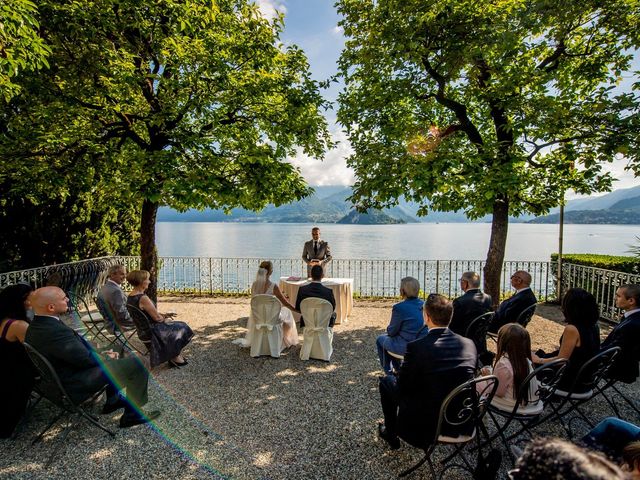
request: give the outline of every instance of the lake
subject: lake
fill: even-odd
[[[487,223],[422,223],[394,225],[353,225],[319,224],[322,239],[328,241],[335,259],[401,259],[440,260],[457,259],[484,260],[487,252],[491,226]],[[311,224],[173,222],[159,222],[156,227],[159,256],[247,257],[272,258],[300,258],[305,240],[310,240]],[[564,253],[592,253],[616,255],[626,255],[630,245],[636,243],[635,235],[640,235],[639,225],[564,225]],[[558,251],[558,225],[511,223],[509,229],[505,260],[549,261],[550,254]]]

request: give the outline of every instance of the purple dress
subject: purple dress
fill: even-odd
[[[132,305],[142,311],[145,315],[149,323],[151,337],[150,362],[151,368],[168,361],[180,354],[181,350],[190,342],[193,336],[193,330],[184,322],[177,321],[165,322],[158,322],[151,318],[145,311],[141,309],[139,304],[142,294],[128,296],[127,304]]]

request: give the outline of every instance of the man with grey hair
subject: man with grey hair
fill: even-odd
[[[126,307],[127,302],[127,298],[121,286],[126,276],[126,270],[124,266],[119,264],[109,267],[108,272],[108,278],[105,284],[101,288],[97,297],[97,306],[101,314],[108,323],[112,332],[116,326],[122,331],[135,328],[134,323],[130,316]]]
[[[492,310],[492,300],[490,296],[482,292],[480,288],[480,275],[474,271],[463,272],[460,278],[460,284],[461,288],[465,293],[453,301],[453,316],[449,326],[449,329],[458,334],[464,336],[471,321],[479,316]]]
[[[403,301],[393,305],[391,319],[386,334],[378,336],[376,342],[380,364],[386,374],[391,373],[393,360],[388,352],[403,356],[406,351],[407,343],[415,340],[427,334],[428,329],[424,324],[422,313],[423,301],[418,298],[420,287],[419,281],[412,277],[401,278],[400,293]]]

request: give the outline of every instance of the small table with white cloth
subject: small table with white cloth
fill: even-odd
[[[353,306],[353,278],[326,278],[322,280],[322,285],[329,288],[333,291],[336,303],[336,319],[335,324],[339,324],[346,320],[351,313]],[[298,277],[280,277],[279,287],[283,295],[287,296],[290,303],[295,306],[298,291],[301,286],[308,285],[312,281],[305,279],[301,279]],[[295,320],[299,321],[300,315],[294,312]]]

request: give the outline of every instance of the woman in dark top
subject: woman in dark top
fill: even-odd
[[[0,293],[0,383],[3,392],[0,396],[0,438],[9,438],[23,415],[34,383],[35,370],[22,344],[28,327],[28,321],[27,310],[30,309],[29,296],[33,290],[28,284],[18,284],[5,287]]]
[[[133,290],[129,293],[127,303],[141,310],[147,318],[151,329],[150,334],[151,338],[150,363],[152,367],[167,361],[171,367],[181,367],[187,365],[187,360],[181,354],[182,349],[189,343],[193,336],[193,331],[186,323],[172,320],[173,314],[161,314],[151,300],[145,293],[150,283],[148,270],[134,270],[127,274],[127,281],[133,286]],[[138,328],[139,336],[142,330]]]
[[[598,324],[600,314],[598,306],[594,296],[585,290],[578,288],[572,288],[566,292],[562,302],[562,310],[567,324],[560,339],[560,350],[547,354],[540,350],[531,356],[535,364],[542,364],[550,362],[558,358],[564,358],[569,360],[567,367],[558,385],[558,390],[569,391],[576,379],[578,373],[584,364],[599,352],[600,344],[600,334]],[[574,393],[583,393],[588,391],[588,387],[577,383],[574,388]]]

